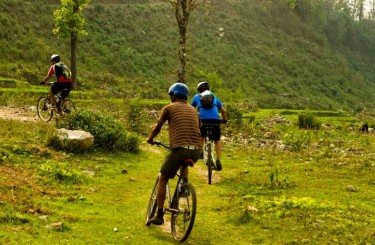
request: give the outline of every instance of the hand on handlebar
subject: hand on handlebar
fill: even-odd
[[[147,143],[148,143],[152,145],[156,144],[159,142],[152,140],[154,139],[147,139]]]

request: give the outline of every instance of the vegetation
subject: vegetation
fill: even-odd
[[[373,176],[375,143],[374,134],[374,49],[375,45],[374,14],[362,15],[360,9],[361,1],[356,1],[358,6],[351,7],[344,1],[314,1],[274,0],[270,1],[220,0],[206,8],[197,8],[190,17],[186,82],[193,89],[199,80],[207,79],[228,110],[229,120],[222,128],[223,154],[223,171],[215,172],[212,186],[206,183],[206,168],[199,160],[190,171],[189,180],[196,187],[198,198],[197,218],[188,244],[373,244],[375,228],[374,189],[375,180]],[[78,61],[79,86],[70,95],[80,110],[55,124],[31,120],[0,119],[0,243],[13,244],[91,243],[96,244],[173,244],[168,225],[145,227],[144,221],[148,198],[166,151],[149,145],[143,140],[156,120],[161,107],[169,102],[165,91],[175,79],[177,63],[176,48],[179,40],[170,4],[163,1],[133,0],[94,0],[84,10],[89,35],[79,40]],[[69,56],[69,44],[57,39],[52,35],[54,11],[60,7],[58,0],[5,0],[0,2],[0,48],[3,52],[0,58],[0,105],[24,109],[34,116],[33,107],[38,97],[47,92],[46,88],[36,87],[49,65],[48,57],[53,53],[61,53],[66,61]],[[87,130],[96,137],[96,149],[87,153],[66,152],[50,147],[56,127]],[[166,127],[157,139],[168,142]],[[370,132],[363,132],[359,129],[366,122]]]
[[[117,121],[112,117],[108,116],[104,116],[98,113],[91,111],[82,111],[74,112],[62,120],[57,122],[57,127],[62,128],[73,130],[83,130],[89,132],[93,135],[95,140],[94,143],[95,147],[100,148],[106,150],[116,150],[132,152],[137,153],[139,150],[139,139],[135,136],[126,131],[122,124]]]
[[[186,69],[186,82],[193,89],[201,79],[219,79],[223,82],[213,90],[225,102],[245,102],[258,108],[314,109],[343,110],[357,113],[362,107],[373,108],[374,80],[374,21],[368,17],[360,21],[354,18],[350,9],[335,5],[326,5],[335,1],[301,1],[307,5],[291,7],[286,0],[263,1],[221,0],[204,8],[198,8],[191,13],[187,46],[189,62]],[[79,90],[103,89],[109,91],[108,97],[164,98],[163,94],[174,80],[178,65],[176,56],[179,39],[173,10],[169,3],[162,1],[104,1],[98,0],[90,3],[84,10],[88,35],[80,39],[77,60],[79,80]],[[69,42],[58,39],[52,35],[54,11],[60,7],[58,0],[41,0],[33,1],[5,0],[0,3],[2,30],[0,36],[0,49],[4,51],[0,59],[0,76],[27,81],[32,84],[37,84],[47,71],[49,64],[48,57],[53,53],[61,53],[64,62],[68,63],[70,51]]]
[[[373,166],[375,141],[372,133],[363,133],[359,131],[360,124],[347,115],[326,111],[259,110],[243,118],[241,125],[229,124],[223,127],[223,172],[214,173],[213,185],[206,185],[206,169],[200,160],[191,170],[190,179],[198,191],[198,211],[195,226],[187,243],[212,244],[268,244],[309,243],[321,244],[338,243],[373,243],[373,233],[375,229],[372,218],[375,214],[373,201],[370,197],[374,195],[374,179],[371,174]],[[39,122],[23,122],[0,119],[0,133],[2,137],[0,145],[0,226],[0,240],[8,244],[25,243],[81,243],[140,244],[174,244],[167,226],[161,228],[154,226],[149,227],[143,226],[148,197],[166,151],[149,145],[142,141],[139,153],[101,151],[100,149],[84,154],[65,153],[46,147],[46,139],[56,126]],[[298,115],[310,113],[318,118],[325,126],[315,130],[298,129]],[[108,107],[95,107],[104,114],[117,106],[113,104]],[[156,118],[144,117],[145,123],[149,129]],[[161,140],[167,140],[164,129]]]

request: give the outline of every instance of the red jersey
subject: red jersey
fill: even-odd
[[[63,76],[58,76],[60,77],[55,76],[57,77],[57,81],[60,82],[72,82],[72,81],[71,77],[70,79],[67,79]],[[56,76],[55,69],[55,64],[51,66],[48,72],[48,76],[51,76],[55,74]]]

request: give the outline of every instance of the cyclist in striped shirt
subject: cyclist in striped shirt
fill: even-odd
[[[174,83],[169,89],[168,93],[172,102],[162,109],[161,114],[156,124],[152,130],[147,140],[147,143],[154,144],[154,139],[159,133],[164,123],[168,121],[169,139],[171,149],[163,163],[160,171],[161,175],[159,179],[159,183],[157,193],[157,202],[158,210],[156,215],[149,222],[156,225],[160,225],[164,223],[163,210],[166,193],[166,186],[169,179],[174,178],[182,162],[187,159],[191,159],[195,162],[199,159],[202,145],[200,131],[200,123],[198,113],[192,106],[187,103],[188,95],[188,87],[182,83]],[[188,178],[188,167],[183,174],[186,182]]]

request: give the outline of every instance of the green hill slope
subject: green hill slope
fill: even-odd
[[[358,23],[350,19],[343,13],[327,14],[316,6],[302,13],[290,9],[285,0],[265,1],[219,0],[209,7],[196,10],[191,14],[188,36],[188,52],[189,64],[187,73],[188,85],[194,87],[200,79],[207,79],[215,85],[214,90],[224,101],[235,102],[247,102],[263,108],[312,108],[356,110],[362,106],[372,107],[375,102],[372,95],[375,91],[375,61],[375,44],[374,23]],[[89,35],[80,39],[78,54],[78,67],[81,89],[101,88],[114,90],[113,96],[136,96],[144,98],[164,98],[165,89],[174,81],[177,67],[177,57],[178,33],[173,11],[168,3],[157,1],[136,0],[116,1],[93,0],[85,11]],[[23,79],[35,84],[45,75],[49,65],[48,56],[53,53],[60,53],[69,65],[69,40],[60,40],[51,34],[53,26],[53,11],[59,7],[59,1],[47,0],[24,1],[16,0],[5,0],[0,3],[0,22],[2,27],[0,31],[0,76]]]

